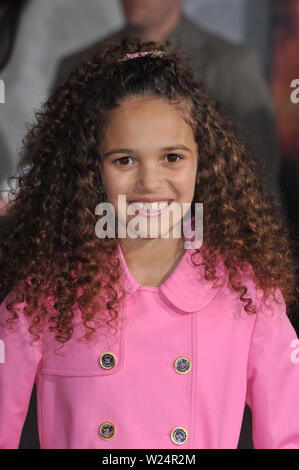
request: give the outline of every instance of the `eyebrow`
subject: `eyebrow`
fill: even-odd
[[[115,148],[103,154],[103,160],[107,158],[109,156],[113,154],[119,153],[123,154],[130,153],[134,153],[134,149],[124,148]],[[182,144],[177,144],[175,145],[166,147],[159,149],[162,151],[172,151],[181,149],[182,150],[186,150],[190,152],[191,152],[191,149]]]

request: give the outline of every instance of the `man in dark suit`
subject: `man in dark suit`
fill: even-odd
[[[115,32],[93,44],[63,59],[59,65],[57,76],[54,86],[61,85],[82,60],[96,52],[109,39],[128,37],[138,37],[143,40],[161,41],[169,39],[174,47],[181,46],[183,51],[191,58],[191,64],[196,72],[205,80],[208,92],[220,103],[220,108],[229,113],[234,119],[239,129],[247,141],[252,151],[252,155],[259,167],[264,167],[265,175],[265,183],[269,189],[279,196],[279,184],[280,162],[273,109],[267,86],[259,60],[254,52],[243,45],[233,43],[196,25],[181,12],[183,0],[120,0],[126,20],[126,25],[120,30]]]

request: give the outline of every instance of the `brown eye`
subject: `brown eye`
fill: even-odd
[[[129,161],[127,160],[131,158],[132,157],[124,156],[126,157],[121,157],[115,160],[114,161],[113,163],[117,164],[119,166],[130,166],[126,163]],[[116,163],[118,162],[123,162],[121,163]]]
[[[173,160],[169,162],[172,163],[176,163],[180,160],[174,160],[174,158],[179,158],[181,161],[182,157],[176,154],[174,154],[170,153],[170,154],[165,155],[165,157],[169,157],[169,155],[172,159]]]

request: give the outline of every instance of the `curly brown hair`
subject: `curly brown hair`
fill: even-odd
[[[74,309],[79,307],[86,332],[85,339],[90,340],[104,318],[104,310],[110,314],[110,327],[117,319],[119,306],[125,292],[120,282],[121,268],[117,253],[117,239],[99,239],[95,234],[95,207],[106,200],[100,170],[101,144],[109,118],[122,100],[129,97],[146,95],[173,103],[183,103],[198,146],[199,162],[192,208],[196,202],[204,202],[205,220],[203,232],[204,244],[200,250],[207,280],[216,280],[216,261],[220,253],[226,267],[231,288],[238,293],[247,313],[256,313],[252,299],[246,295],[247,289],[241,282],[241,274],[250,266],[255,287],[262,289],[266,298],[278,286],[281,290],[288,307],[296,300],[296,267],[292,249],[290,232],[283,207],[278,197],[270,197],[263,184],[253,159],[249,154],[244,140],[237,134],[233,121],[219,110],[219,105],[206,92],[202,80],[194,75],[187,58],[177,50],[171,50],[169,43],[161,44],[128,39],[117,42],[112,40],[94,56],[80,64],[64,85],[56,89],[35,117],[23,142],[15,187],[10,190],[11,203],[7,213],[2,219],[1,250],[0,270],[1,274],[1,300],[12,288],[16,298],[6,305],[12,314],[7,323],[12,323],[19,317],[15,307],[18,302],[26,302],[24,314],[31,319],[29,330],[37,339],[45,321],[59,343],[64,343],[72,337]],[[145,57],[118,63],[117,59],[126,54],[155,48],[167,52],[163,57]],[[49,298],[53,301],[53,310],[49,309]]]

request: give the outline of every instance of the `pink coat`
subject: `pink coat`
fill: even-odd
[[[75,312],[78,328],[70,341],[55,355],[54,348],[57,344],[51,334],[45,330],[41,343],[31,346],[25,317],[21,316],[15,334],[1,327],[2,362],[0,366],[0,448],[17,448],[19,443],[34,381],[37,386],[38,424],[41,448],[138,449],[220,449],[237,448],[245,403],[251,407],[253,423],[253,440],[255,448],[281,449],[299,449],[299,340],[285,312],[285,303],[280,291],[276,289],[280,304],[264,305],[249,276],[243,275],[250,295],[258,302],[257,314],[246,314],[237,293],[228,288],[226,272],[219,263],[218,273],[223,275],[223,283],[214,288],[203,277],[201,268],[193,266],[191,262],[192,249],[187,251],[167,280],[158,287],[143,286],[134,280],[127,267],[122,251],[118,245],[119,256],[125,271],[123,279],[128,295],[120,313],[120,322],[116,336],[109,335],[110,329],[103,330],[100,337],[90,344],[77,341],[85,330],[79,328],[79,312]],[[0,314],[2,322],[7,314],[3,301]]]

